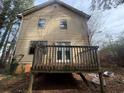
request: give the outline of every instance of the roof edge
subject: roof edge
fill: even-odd
[[[39,5],[33,7],[26,10],[22,13],[22,16],[27,16],[29,14],[39,10],[51,4],[57,3],[63,6],[64,7],[68,8],[69,9],[74,12],[78,13],[79,15],[84,16],[85,16],[88,20],[91,16],[85,13],[84,12],[77,9],[70,5],[63,2],[59,0],[50,0],[48,1],[43,3]]]

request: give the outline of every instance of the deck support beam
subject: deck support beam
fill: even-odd
[[[99,74],[100,87],[100,93],[105,93],[104,89],[103,82],[102,72],[97,73]],[[87,86],[88,88],[89,86],[89,84],[87,80],[83,74],[82,73],[78,73],[81,77]]]
[[[97,73],[99,74],[100,85],[100,89],[101,93],[105,93],[104,90],[103,81],[102,72]]]
[[[32,93],[33,83],[34,79],[34,75],[35,74],[31,73],[30,80],[29,84],[28,93]]]
[[[87,80],[83,74],[82,73],[78,73],[81,77],[87,86],[88,88],[89,86],[89,84]]]

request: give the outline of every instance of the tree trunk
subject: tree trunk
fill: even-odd
[[[4,61],[5,61],[6,49],[10,35],[12,27],[12,25],[10,25],[10,27],[7,32],[9,31],[8,36],[6,34],[7,38],[4,45],[3,44],[3,49],[1,59],[1,63],[4,64],[5,64]]]

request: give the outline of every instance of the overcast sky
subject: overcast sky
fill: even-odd
[[[89,21],[88,20],[89,25],[89,29],[90,27],[93,31],[93,28],[97,30],[95,31],[101,31],[101,33],[95,34],[94,37],[93,41],[95,41],[94,45],[97,45],[102,46],[102,43],[103,45],[105,40],[106,42],[109,41],[107,37],[110,36],[111,36],[111,39],[115,40],[119,39],[117,38],[122,35],[123,32],[124,34],[124,26],[122,26],[124,23],[124,18],[123,20],[124,14],[124,4],[120,5],[116,8],[113,8],[109,10],[102,11],[98,12],[100,11],[93,12],[91,13],[90,8],[91,4],[91,0],[60,0],[78,9],[83,11],[84,12],[88,14],[90,14],[92,15]],[[35,0],[35,5],[41,4],[42,3],[47,1],[49,0]],[[99,17],[97,15],[98,13]]]
[[[60,0],[76,8],[85,12],[86,13],[90,14],[90,10],[91,0]],[[35,0],[35,5],[37,5],[45,2],[49,0]]]

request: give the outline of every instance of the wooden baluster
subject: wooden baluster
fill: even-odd
[[[49,73],[51,64],[50,61],[51,63],[50,58],[51,53],[50,46],[48,46],[49,50],[47,51],[49,51],[48,56],[48,65],[47,70]]]
[[[55,45],[55,71],[57,68],[57,47]]]
[[[53,70],[53,46],[49,46],[51,47],[51,68],[50,68],[52,72]]]
[[[43,46],[41,46],[40,51],[41,53],[40,54],[42,62],[42,66],[43,70],[45,69],[44,64],[44,57],[43,50]]]
[[[46,59],[45,57],[46,63],[46,69],[47,69],[49,65],[48,58],[48,54],[49,48],[50,47],[46,46]]]
[[[69,57],[68,58],[69,70],[70,72],[72,70],[72,66],[71,59],[71,48],[72,47],[68,46],[68,52],[69,50],[68,55]]]
[[[93,51],[93,55],[94,65],[95,69],[97,65],[96,64],[95,55],[96,57],[95,51],[94,47],[92,51]]]
[[[90,48],[90,52],[91,58],[91,62],[92,66],[91,64],[92,68],[93,69],[94,69],[94,65],[93,54],[93,50],[92,52],[93,48]]]
[[[61,59],[60,63],[59,67],[60,65],[60,70],[61,70],[63,62],[64,54],[63,56],[64,51],[63,48],[65,47],[61,46],[60,49],[61,47],[62,55],[62,61]]]
[[[86,57],[87,61],[86,62],[87,70],[89,71],[90,68],[89,65],[88,53],[88,46],[86,49]]]
[[[64,57],[63,52],[63,47],[60,47],[60,49],[62,52],[62,59],[61,59],[59,64],[60,68],[59,67],[60,71],[62,67],[63,62],[62,64],[63,60],[63,55]]]
[[[66,72],[68,70],[69,64],[67,58],[67,53],[66,55],[67,51],[67,47],[65,47],[65,58],[66,56],[65,60]]]
[[[84,51],[85,53],[85,48],[84,47],[80,48],[82,49],[82,55],[81,56],[83,61],[82,62],[82,68],[84,71],[85,67],[85,55]]]
[[[34,70],[35,68],[36,70],[36,65],[37,59],[36,61],[37,57],[36,59],[37,55],[37,48],[36,46],[34,55],[33,60],[33,65],[32,65]]]
[[[65,65],[63,65],[67,67],[66,68],[65,70],[69,69],[67,68],[68,64],[67,62],[66,55],[67,47],[63,47],[63,51],[64,55],[63,56],[63,60],[65,61]]]
[[[54,70],[54,46],[52,46],[52,70]]]
[[[90,54],[89,48],[88,46],[87,51],[87,61],[88,59],[87,64],[90,72],[91,66],[90,60],[90,56],[89,52]]]
[[[42,49],[43,61],[44,65],[44,69],[46,69],[46,65],[45,61],[46,63],[45,56],[45,47],[44,45]],[[41,55],[41,54],[40,53],[40,55]]]
[[[87,56],[87,61],[88,71],[90,71],[90,67],[89,58],[89,48],[87,46],[87,54],[86,52]]]
[[[84,49],[85,48],[81,47],[82,51],[81,55],[82,59],[82,64],[81,62],[82,68],[83,70],[84,68],[84,62],[85,64],[84,55]]]
[[[99,66],[98,60],[97,49],[95,49],[95,59],[97,70]]]
[[[35,49],[34,60],[33,58],[34,62],[33,65],[34,65],[34,69],[36,69],[36,62],[37,50],[37,46]]]
[[[59,52],[59,47],[57,45],[57,55],[56,53],[57,63],[56,61],[57,65],[57,69],[55,70],[59,70],[59,61],[58,57],[59,53],[58,50]]]
[[[76,67],[77,65],[76,69],[78,69],[78,63],[79,65],[78,56],[78,47],[76,47],[76,60],[77,58]]]
[[[36,67],[39,71],[38,65],[39,67],[39,58],[40,60],[39,51],[38,52],[39,48],[37,45],[37,52],[36,63]]]
[[[88,62],[87,63],[89,70],[90,71],[91,66],[89,54],[89,46],[87,49],[87,58]]]
[[[57,45],[57,70],[59,70],[59,61],[58,57],[59,53],[59,47]]]
[[[85,47],[82,46],[81,50],[82,48],[82,52],[81,56],[83,61],[82,62],[83,71],[86,67],[85,65],[86,63],[85,51]]]
[[[73,62],[74,64],[73,59],[73,47],[71,47],[70,52],[71,65],[72,70],[74,70],[74,67]]]
[[[41,58],[40,54],[41,56],[41,52],[39,51],[40,49],[38,45],[37,54],[37,69],[40,70],[40,66],[41,62],[40,63]]]
[[[76,63],[77,63],[76,57],[77,59],[76,55],[77,57],[75,46],[74,48],[74,52],[75,62],[74,63],[75,67],[75,71],[77,67]]]
[[[85,49],[82,45],[82,50],[83,62],[83,69],[84,71],[86,67],[85,66],[86,62],[85,55]]]
[[[52,47],[50,45],[50,49],[49,60],[49,71],[51,71],[51,51],[52,53],[51,49]]]
[[[70,50],[70,47],[68,47],[70,46],[66,47],[66,54],[67,52],[66,56],[67,54],[66,58],[67,62],[67,68],[68,66],[67,70],[71,70],[70,59],[69,58],[67,59],[67,56],[71,56],[69,55],[70,53],[69,54]]]
[[[59,60],[59,66],[58,66],[59,68],[58,68],[60,70],[60,63],[61,63],[62,59]],[[61,51],[61,47],[59,47],[59,49]],[[61,55],[62,58],[62,55]],[[62,52],[61,52],[62,53]]]
[[[79,47],[77,47],[77,53],[78,65],[78,71],[80,67],[80,56],[79,52],[80,54]]]
[[[79,69],[81,69],[82,65],[81,66],[82,62],[82,56],[81,58],[82,49],[83,48],[79,47]]]
[[[85,58],[85,70],[88,69],[87,66],[87,56],[86,51],[87,53],[87,48],[86,47],[84,48],[85,50],[84,54]]]

